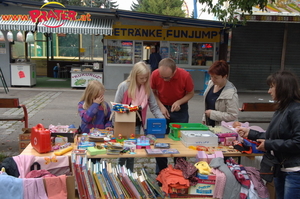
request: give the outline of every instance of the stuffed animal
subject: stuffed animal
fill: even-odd
[[[201,174],[208,175],[211,173],[211,169],[206,161],[200,161],[196,163],[195,164],[194,166],[199,170],[197,171]]]

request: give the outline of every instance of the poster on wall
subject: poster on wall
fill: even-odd
[[[6,50],[5,43],[0,43],[0,54],[6,54]]]
[[[169,56],[168,47],[161,47],[160,50],[160,54],[162,59],[170,57]]]
[[[96,80],[102,83],[103,77],[102,72],[100,73],[72,73],[71,78],[71,87],[86,87],[88,85],[89,81]]]

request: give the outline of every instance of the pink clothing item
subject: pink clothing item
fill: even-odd
[[[128,90],[126,90],[124,94],[123,99],[121,103],[124,104],[129,104],[127,105],[132,104],[133,104],[132,102],[132,98],[129,98],[128,94]],[[147,99],[147,104],[143,107],[142,108],[142,112],[141,110],[142,114],[142,122],[144,127],[145,125],[146,117],[148,104],[148,100]]]
[[[23,179],[23,183],[24,193],[23,199],[48,199],[48,197],[46,193],[44,185],[43,178],[25,178],[27,179]]]
[[[216,176],[215,188],[214,189],[213,198],[215,198],[222,199],[223,197],[224,189],[226,182],[226,175],[224,173],[217,169],[211,168],[212,174],[213,172]]]
[[[67,199],[67,194],[66,179],[66,175],[60,175],[62,176],[54,177],[46,177],[44,178],[46,186],[46,189],[48,194],[48,198],[51,199]]]
[[[16,164],[17,164],[18,170],[20,175],[19,178],[25,178],[26,174],[30,172],[30,168],[33,163],[34,163],[35,157],[36,156],[30,155],[19,155],[17,156],[13,156],[13,158]]]
[[[145,92],[145,86],[143,85],[141,85],[139,89],[138,86],[135,92],[135,98],[136,99],[132,100],[132,105],[142,106],[141,107],[143,108],[147,106],[148,102],[148,97]]]

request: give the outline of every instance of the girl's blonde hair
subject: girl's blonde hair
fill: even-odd
[[[103,93],[105,92],[105,88],[103,84],[96,80],[91,80],[93,81],[89,81],[88,85],[85,90],[80,100],[80,101],[84,101],[83,107],[86,111],[93,103],[93,100],[97,98],[99,94],[99,93]],[[107,114],[107,110],[105,102],[104,101],[99,104],[103,107],[105,115]]]
[[[137,88],[137,76],[140,75],[146,75],[147,73],[148,77],[147,80],[144,85],[145,85],[145,91],[147,96],[150,96],[150,90],[151,92],[150,83],[150,69],[144,62],[140,61],[134,65],[130,73],[130,74],[126,80],[129,84],[128,92],[128,96],[133,99],[135,99],[135,92]]]

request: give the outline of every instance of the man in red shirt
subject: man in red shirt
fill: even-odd
[[[151,87],[156,97],[157,102],[163,115],[164,115],[167,120],[167,127],[166,134],[170,132],[169,123],[189,123],[188,105],[188,101],[194,96],[194,84],[192,79],[189,73],[185,70],[177,67],[175,61],[169,58],[165,58],[159,62],[159,66],[158,70],[153,71],[151,78]],[[168,162],[167,158],[156,158],[157,163],[156,170],[157,175],[162,169],[167,168]]]

